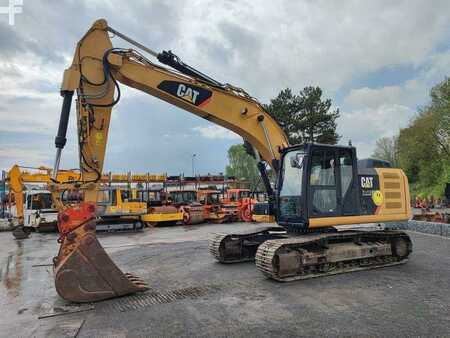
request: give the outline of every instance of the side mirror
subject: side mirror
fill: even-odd
[[[290,164],[292,168],[296,168],[301,169],[303,168],[304,156],[304,154],[300,153],[298,153],[291,157],[290,158]]]

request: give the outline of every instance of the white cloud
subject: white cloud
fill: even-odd
[[[344,100],[344,104],[354,108],[376,108],[383,104],[395,104],[401,100],[402,91],[402,87],[398,86],[385,86],[387,87],[377,88],[377,89],[365,87],[351,90]]]
[[[350,91],[343,101],[344,106],[349,109],[376,108],[388,104],[399,104],[408,106],[412,109],[424,104],[429,100],[429,92],[431,87],[442,81],[450,75],[450,52],[433,54],[422,66],[416,76],[397,85],[393,86],[387,86],[374,88],[364,87],[352,89]]]
[[[442,40],[447,32],[449,3],[445,1],[434,1],[433,6],[423,1],[372,2],[352,1],[329,2],[313,1],[257,2],[209,2],[197,1],[195,5],[182,8],[186,15],[180,16],[183,33],[181,39],[170,43],[176,46],[181,56],[226,81],[234,82],[264,100],[272,96],[280,89],[287,86],[297,89],[309,84],[317,84],[329,91],[334,91],[356,76],[376,71],[386,66],[409,65],[419,66],[431,53],[436,43]],[[201,44],[192,43],[199,40]]]
[[[417,112],[418,107],[426,105],[429,100],[429,92],[432,86],[442,81],[445,77],[450,75],[450,53],[438,53],[427,59],[416,76],[394,86],[387,86],[374,88],[364,87],[352,89],[344,99],[341,109],[341,117],[338,122],[339,132],[344,135],[343,142],[352,139],[353,144],[362,147],[357,151],[365,157],[370,156],[375,146],[376,140],[382,137],[397,135],[400,128],[405,128]]]
[[[224,128],[220,126],[215,125],[211,125],[209,126],[199,126],[192,128],[195,132],[201,135],[202,137],[210,139],[215,139],[236,140],[241,139],[241,137],[233,132]]]
[[[340,143],[345,144],[351,139],[353,145],[357,147],[358,151],[359,157],[367,157],[371,155],[378,139],[384,137],[390,137],[398,134],[400,128],[404,128],[407,125],[414,113],[412,109],[406,106],[391,103],[383,104],[376,107],[363,108],[347,112],[341,110],[341,115],[338,126],[338,133],[344,136]]]
[[[0,149],[0,167],[4,170],[9,170],[13,164],[19,164],[23,166],[28,166],[33,167],[51,163],[50,155],[44,151],[36,149],[22,149],[19,147],[12,148],[1,146]]]

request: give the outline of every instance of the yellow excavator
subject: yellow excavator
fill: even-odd
[[[406,262],[412,248],[412,242],[405,232],[384,229],[379,231],[337,231],[335,226],[342,225],[403,221],[410,218],[408,179],[400,169],[384,168],[372,168],[358,169],[355,147],[318,144],[289,145],[287,137],[277,122],[268,114],[257,100],[238,87],[218,82],[184,63],[171,51],[155,52],[109,26],[105,20],[97,20],[78,43],[72,65],[65,71],[61,91],[63,102],[58,132],[55,141],[57,149],[53,174],[56,181],[62,150],[66,142],[66,134],[72,97],[77,92],[76,103],[81,179],[77,184],[62,182],[54,183],[52,190],[57,197],[59,192],[68,189],[83,190],[84,202],[65,206],[59,212],[60,250],[54,261],[56,290],[62,298],[76,302],[92,302],[147,290],[148,286],[141,278],[121,271],[108,256],[96,238],[95,229],[96,198],[104,160],[112,108],[120,101],[120,83],[142,91],[235,132],[252,145],[258,161],[258,166],[278,225],[237,234],[217,234],[210,243],[210,252],[220,262],[227,263],[255,260],[258,268],[268,277],[281,281],[287,281],[400,264]],[[124,40],[137,49],[113,48],[110,35]],[[266,163],[277,173],[276,190],[271,185],[266,170]],[[151,56],[160,62],[149,61]]]
[[[57,210],[53,204],[50,192],[44,188],[23,190],[26,184],[49,184],[51,175],[51,169],[45,166],[35,167],[26,167],[16,164],[11,167],[7,174],[6,181],[9,187],[10,206],[12,206],[12,199],[14,200],[15,210],[15,219],[12,221],[16,226],[13,232],[14,237],[18,239],[23,239],[27,237],[32,230],[39,231],[53,231],[56,229],[57,217]],[[72,181],[80,180],[80,172],[71,170],[59,170],[57,180]]]

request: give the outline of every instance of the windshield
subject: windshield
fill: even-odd
[[[301,213],[302,178],[305,154],[302,150],[296,150],[287,153],[284,157],[281,178],[279,197],[280,197],[279,204],[280,217],[298,217]]]
[[[27,202],[29,209],[35,210],[48,209],[53,209],[51,193],[40,193],[38,194],[28,195],[28,200]]]
[[[208,204],[219,204],[220,202],[220,198],[219,194],[215,193],[212,193],[207,195],[207,200]]]
[[[192,202],[196,200],[195,192],[191,191],[186,191],[184,192],[172,192],[170,193],[174,203],[183,203]]]
[[[241,200],[242,198],[246,198],[250,197],[250,192],[248,191],[242,191],[241,190],[240,195]]]

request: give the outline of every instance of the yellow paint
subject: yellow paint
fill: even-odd
[[[103,142],[103,134],[101,132],[97,132],[95,135],[95,141],[97,146],[101,145]]]
[[[380,189],[376,195],[374,202],[378,207],[377,214],[371,215],[349,216],[329,217],[313,218],[309,219],[309,228],[317,228],[328,227],[337,225],[391,222],[400,221],[408,221],[412,216],[411,212],[408,180],[402,169],[392,168],[376,168],[380,184]],[[392,198],[386,197],[387,192],[395,193],[400,197]],[[397,183],[398,187],[388,187],[393,183]],[[397,207],[390,207],[391,203],[399,206]]]
[[[311,218],[309,220],[309,228],[317,228],[330,227],[338,225],[355,224],[375,223],[384,222],[401,221],[405,221],[409,219],[409,214],[394,214],[396,215],[388,214],[365,215],[359,216],[345,216],[333,217]]]
[[[157,223],[157,222],[178,221],[182,221],[183,219],[183,213],[181,212],[177,212],[173,213],[154,213],[146,214],[141,216],[141,220],[145,222],[153,222]]]
[[[116,204],[107,207],[105,213],[106,215],[123,214],[143,214],[147,213],[147,206],[146,202],[134,201],[124,201],[122,198],[122,191],[120,188],[116,188],[114,192],[116,199]],[[131,190],[132,195],[131,198],[134,199],[136,198],[136,188]]]
[[[272,215],[259,215],[254,214],[252,215],[252,219],[254,222],[263,223],[275,223],[275,217]]]

